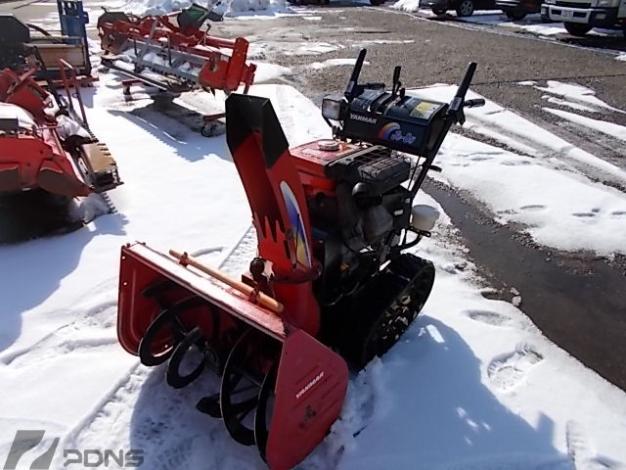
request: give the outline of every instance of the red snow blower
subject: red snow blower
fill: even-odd
[[[199,400],[197,409],[223,421],[232,438],[245,445],[255,445],[271,469],[289,469],[299,463],[320,443],[341,411],[348,381],[348,364],[358,369],[390,349],[414,320],[429,296],[436,275],[432,263],[405,251],[429,235],[436,219],[436,209],[412,203],[452,123],[464,123],[463,107],[482,105],[483,100],[464,100],[477,64],[471,63],[451,105],[408,96],[399,81],[400,67],[395,68],[393,90],[385,92],[383,84],[359,85],[358,80],[366,50],[361,52],[344,95],[324,98],[322,114],[333,127],[334,139],[313,142],[290,149],[269,99],[233,93],[226,101],[227,140],[251,207],[259,252],[240,279],[235,279],[198,261],[184,252],[170,250],[167,255],[140,243],[122,247],[118,313],[118,336],[123,347],[150,367],[167,362],[166,379],[175,388],[187,386],[207,368],[221,378],[220,390]]]
[[[0,72],[0,193],[12,193],[40,188],[51,193],[69,197],[84,196],[109,190],[121,184],[115,162],[105,144],[101,143],[90,133],[84,111],[75,69],[64,60],[59,60],[59,68],[66,91],[66,100],[61,97],[54,86],[49,82],[47,91],[32,78],[38,69],[32,68],[21,76],[7,68]],[[78,99],[81,115],[76,110],[72,94]]]
[[[207,29],[203,27],[207,20],[221,19],[213,11],[193,3],[189,8],[167,15],[138,17],[121,12],[107,11],[98,18],[98,27],[102,49],[107,53],[102,59],[102,65],[118,71],[131,78],[123,82],[125,96],[130,96],[130,86],[135,83],[141,83],[158,89],[171,97],[199,88],[209,91],[222,90],[227,93],[235,91],[242,85],[246,94],[254,79],[255,65],[246,63],[249,42],[241,37],[230,40],[209,35]],[[212,136],[215,128],[211,123],[224,116],[223,112],[204,117],[207,124],[202,131],[203,135]]]

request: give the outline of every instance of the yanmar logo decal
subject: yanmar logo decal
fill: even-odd
[[[376,124],[377,120],[378,119],[367,116],[353,113],[350,113],[350,118],[359,121],[371,124]]]
[[[322,371],[318,374],[310,381],[299,391],[296,394],[296,399],[299,399],[307,392],[324,377],[325,373]]]

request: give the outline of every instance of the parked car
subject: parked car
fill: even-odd
[[[537,13],[541,13],[541,8],[542,0],[496,0],[496,6],[504,12],[508,18],[515,20],[521,20],[528,14]]]
[[[475,10],[491,10],[498,9],[495,4],[495,0],[420,0],[420,8],[429,8],[437,15],[444,15],[449,10],[455,10],[459,17],[464,17],[471,16]]]
[[[590,4],[589,0],[545,0],[541,10],[541,18],[553,21],[563,22],[565,28],[569,34],[582,37],[586,35],[592,28],[597,27],[609,29],[621,29],[626,38],[626,0],[594,0]]]

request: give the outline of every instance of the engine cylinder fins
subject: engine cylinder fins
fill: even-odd
[[[349,340],[342,348],[345,356],[355,368],[360,369],[375,357],[384,355],[399,339],[414,321],[428,299],[434,282],[435,270],[431,262],[405,253],[395,260],[372,281],[372,285],[366,286],[353,306],[350,316],[353,325],[357,325],[355,332],[347,336]]]
[[[250,329],[243,333],[234,345],[226,362],[222,379],[219,398],[221,416],[228,432],[235,441],[248,446],[257,445],[263,458],[268,436],[269,422],[272,408],[270,404],[273,398],[276,369],[279,351],[263,334],[255,330]]]

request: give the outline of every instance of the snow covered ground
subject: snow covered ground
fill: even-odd
[[[567,251],[588,250],[610,257],[617,253],[626,254],[624,235],[626,231],[626,197],[623,192],[590,179],[588,175],[600,174],[620,184],[626,184],[626,171],[582,150],[520,116],[487,99],[485,107],[466,110],[468,121],[465,127],[495,140],[520,153],[509,151],[457,135],[451,135],[445,141],[438,159],[444,170],[442,179],[457,188],[468,191],[490,208],[498,222],[508,224],[513,223],[532,236],[539,244]],[[548,98],[559,96],[560,102],[573,107],[582,106],[599,112],[611,108],[593,95],[593,91],[577,85],[549,81],[547,87],[530,84],[548,92]],[[608,134],[617,139],[623,139],[626,129],[621,126],[560,110],[550,110],[559,117]],[[456,86],[435,86],[411,91],[415,94],[442,101],[449,101],[455,92]],[[475,98],[480,95],[470,94]]]
[[[250,212],[223,136],[205,139],[175,120],[152,111],[149,99],[125,105],[115,76],[106,73],[86,101],[93,131],[110,146],[126,184],[109,194],[119,212],[99,217],[79,232],[0,248],[0,297],[2,301],[0,340],[0,456],[6,455],[17,429],[45,429],[47,440],[21,460],[25,468],[59,436],[59,448],[144,450],[144,469],[232,469],[263,468],[255,450],[232,443],[221,423],[194,411],[194,403],[216,384],[208,377],[179,392],[165,386],[163,368],[147,369],[118,347],[115,324],[119,251],[121,244],[140,239],[163,251],[176,246],[235,273],[243,269],[255,247],[249,236]],[[396,469],[565,469],[618,468],[626,462],[626,395],[547,340],[521,311],[510,303],[485,299],[489,287],[481,280],[449,219],[443,214],[433,235],[414,251],[436,263],[437,278],[433,294],[416,322],[394,349],[352,379],[342,416],[320,447],[300,467],[304,469],[378,469],[384,466]],[[521,153],[508,152],[456,135],[449,135],[439,159],[447,183],[473,192],[505,222],[519,222],[541,243],[579,250],[581,240],[602,240],[592,248],[603,254],[624,250],[619,238],[593,236],[599,232],[626,233],[626,202],[620,194],[590,181],[575,168],[580,163],[622,178],[619,169],[606,167],[592,155],[561,149],[562,142],[537,134],[531,123],[490,101],[487,107],[469,111],[469,128],[503,139],[514,126],[519,131],[505,142]],[[330,135],[315,105],[287,85],[255,85],[250,92],[271,98],[291,145]],[[562,93],[559,98],[598,109],[599,102]],[[435,98],[449,94],[450,88],[442,86],[419,91]],[[62,468],[64,457],[58,452],[52,468]],[[423,193],[418,202],[439,205]],[[573,235],[567,239],[554,235],[563,231]],[[203,105],[196,95],[189,99],[197,106]],[[511,127],[494,127],[496,121]]]

